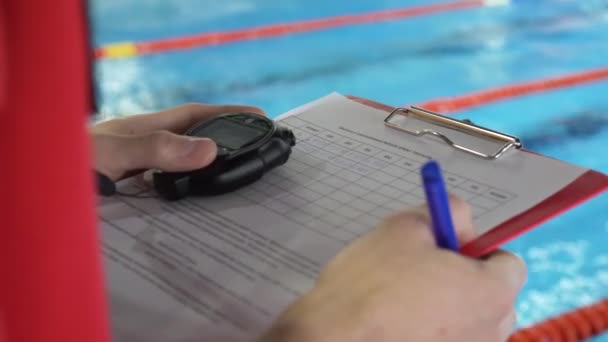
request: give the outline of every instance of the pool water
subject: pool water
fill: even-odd
[[[513,83],[563,75],[608,66],[608,0],[566,1],[550,0],[526,1],[521,0],[505,6],[477,8],[387,22],[363,24],[251,41],[140,56],[126,59],[103,59],[96,62],[97,98],[101,115],[113,116],[151,111],[186,102],[243,103],[263,107],[271,117],[333,91],[370,98],[393,106],[418,103],[441,97],[452,96]],[[507,244],[506,248],[521,255],[528,263],[529,279],[517,302],[519,324],[523,326],[608,296],[608,194],[603,194]],[[226,1],[162,0],[89,0],[93,42],[96,46],[123,41],[149,40],[292,21],[428,4],[421,0],[360,0],[355,2],[310,0],[270,1],[236,0]],[[608,80],[506,100],[456,113],[456,117],[470,119],[479,124],[520,136],[525,146],[550,156],[608,173]],[[608,341],[608,337],[593,340]]]

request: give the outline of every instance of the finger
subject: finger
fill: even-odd
[[[104,132],[116,134],[131,135],[143,134],[160,130],[166,130],[175,133],[183,133],[199,121],[221,114],[235,112],[247,112],[261,115],[265,115],[264,111],[259,108],[251,106],[233,105],[218,105],[198,104],[194,103],[182,105],[165,110],[153,113],[134,115],[98,124],[94,129],[98,132]]]
[[[524,285],[527,278],[527,269],[523,260],[514,254],[503,250],[497,250],[489,255],[482,263],[483,267],[496,279],[497,279],[506,285],[511,291],[513,299]]]
[[[462,245],[469,241],[474,239],[477,235],[474,229],[471,206],[461,198],[453,194],[449,194],[449,203],[456,233],[459,243]]]
[[[149,169],[157,169],[172,172],[195,170],[209,165],[215,158],[217,151],[216,145],[211,139],[189,137],[175,134],[165,131],[159,131],[143,135],[135,136],[116,136],[106,137],[101,145],[97,149],[97,155],[109,155],[112,160],[106,160],[102,165],[113,165],[109,169],[107,176],[115,180],[132,170]],[[105,148],[107,151],[98,151]]]
[[[476,234],[473,227],[472,217],[472,213],[470,205],[460,198],[450,194],[449,197],[449,204],[455,231],[460,244],[463,244],[473,239]],[[424,204],[403,213],[405,215],[417,214],[417,219],[425,226],[428,233],[431,234],[432,228],[431,229],[432,221],[429,210],[426,204]]]
[[[422,247],[426,247],[434,245],[434,239],[432,234],[430,217],[429,216],[428,211],[420,207],[419,207],[399,212],[391,216],[389,216],[383,225],[382,228],[389,230],[392,236],[396,236],[396,240],[400,243]]]

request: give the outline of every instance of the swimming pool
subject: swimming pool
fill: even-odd
[[[152,110],[191,101],[214,103],[246,103],[262,107],[273,117],[293,107],[334,91],[366,97],[392,105],[412,104],[519,82],[546,78],[608,66],[608,1],[539,0],[535,1],[515,1],[505,6],[473,8],[399,20],[346,26],[277,37],[118,59],[99,59],[96,65],[100,111],[107,115],[119,115]],[[608,194],[603,194],[506,245],[528,261],[530,277],[517,303],[520,325],[527,325],[558,313],[608,296]],[[228,1],[156,0],[143,2],[132,0],[90,0],[94,46],[124,41],[140,41],[340,15],[429,4],[423,0],[335,2],[312,0],[269,1],[235,0]],[[608,80],[502,101],[455,113],[455,117],[470,119],[480,124],[521,136],[525,145],[542,153],[608,173],[608,159],[605,152],[608,139]],[[607,336],[593,341],[608,341]]]

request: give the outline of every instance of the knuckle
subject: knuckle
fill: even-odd
[[[421,226],[426,226],[430,223],[428,215],[427,215],[420,210],[408,210],[396,213],[388,217],[387,223],[392,226],[414,225]]]
[[[511,276],[511,279],[517,280],[517,284],[512,284],[519,286],[525,282],[527,278],[527,267],[523,259],[517,255],[509,252],[504,252],[506,255],[504,259],[506,264],[507,269]]]
[[[171,155],[173,150],[174,140],[172,136],[169,132],[163,131],[158,131],[150,134],[150,148],[149,152],[153,155],[154,159],[164,159],[172,156]]]
[[[514,254],[511,255],[512,264],[511,268],[513,272],[518,274],[522,282],[524,282],[527,278],[527,268],[526,264],[522,258]]]
[[[96,167],[107,176],[115,179],[123,173],[123,171],[129,169],[130,162],[129,153],[122,148],[124,141],[121,137],[105,133],[94,133],[95,163]]]
[[[400,234],[406,234],[411,237],[415,236],[417,240],[426,238],[430,238],[429,228],[430,222],[428,215],[420,210],[410,210],[404,211],[392,215],[387,218],[384,223],[385,228],[392,232]]]

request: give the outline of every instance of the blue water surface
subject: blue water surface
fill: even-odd
[[[366,97],[392,105],[414,104],[440,97],[452,96],[517,82],[561,75],[608,66],[608,0],[515,1],[506,6],[471,9],[395,21],[351,26],[252,41],[121,59],[99,60],[96,64],[97,93],[100,113],[111,116],[152,111],[186,102],[243,103],[262,107],[273,117],[289,109],[334,91]],[[507,244],[506,248],[521,255],[528,263],[529,279],[517,302],[519,324],[523,326],[608,296],[608,193],[593,199]],[[347,1],[297,0],[274,1],[264,0],[197,1],[191,0],[89,0],[95,46],[116,42],[148,40],[355,13],[428,4],[422,0],[369,0]],[[533,150],[580,165],[608,173],[608,80],[476,107],[456,116],[522,137],[524,144]],[[607,337],[593,340],[608,341]]]

